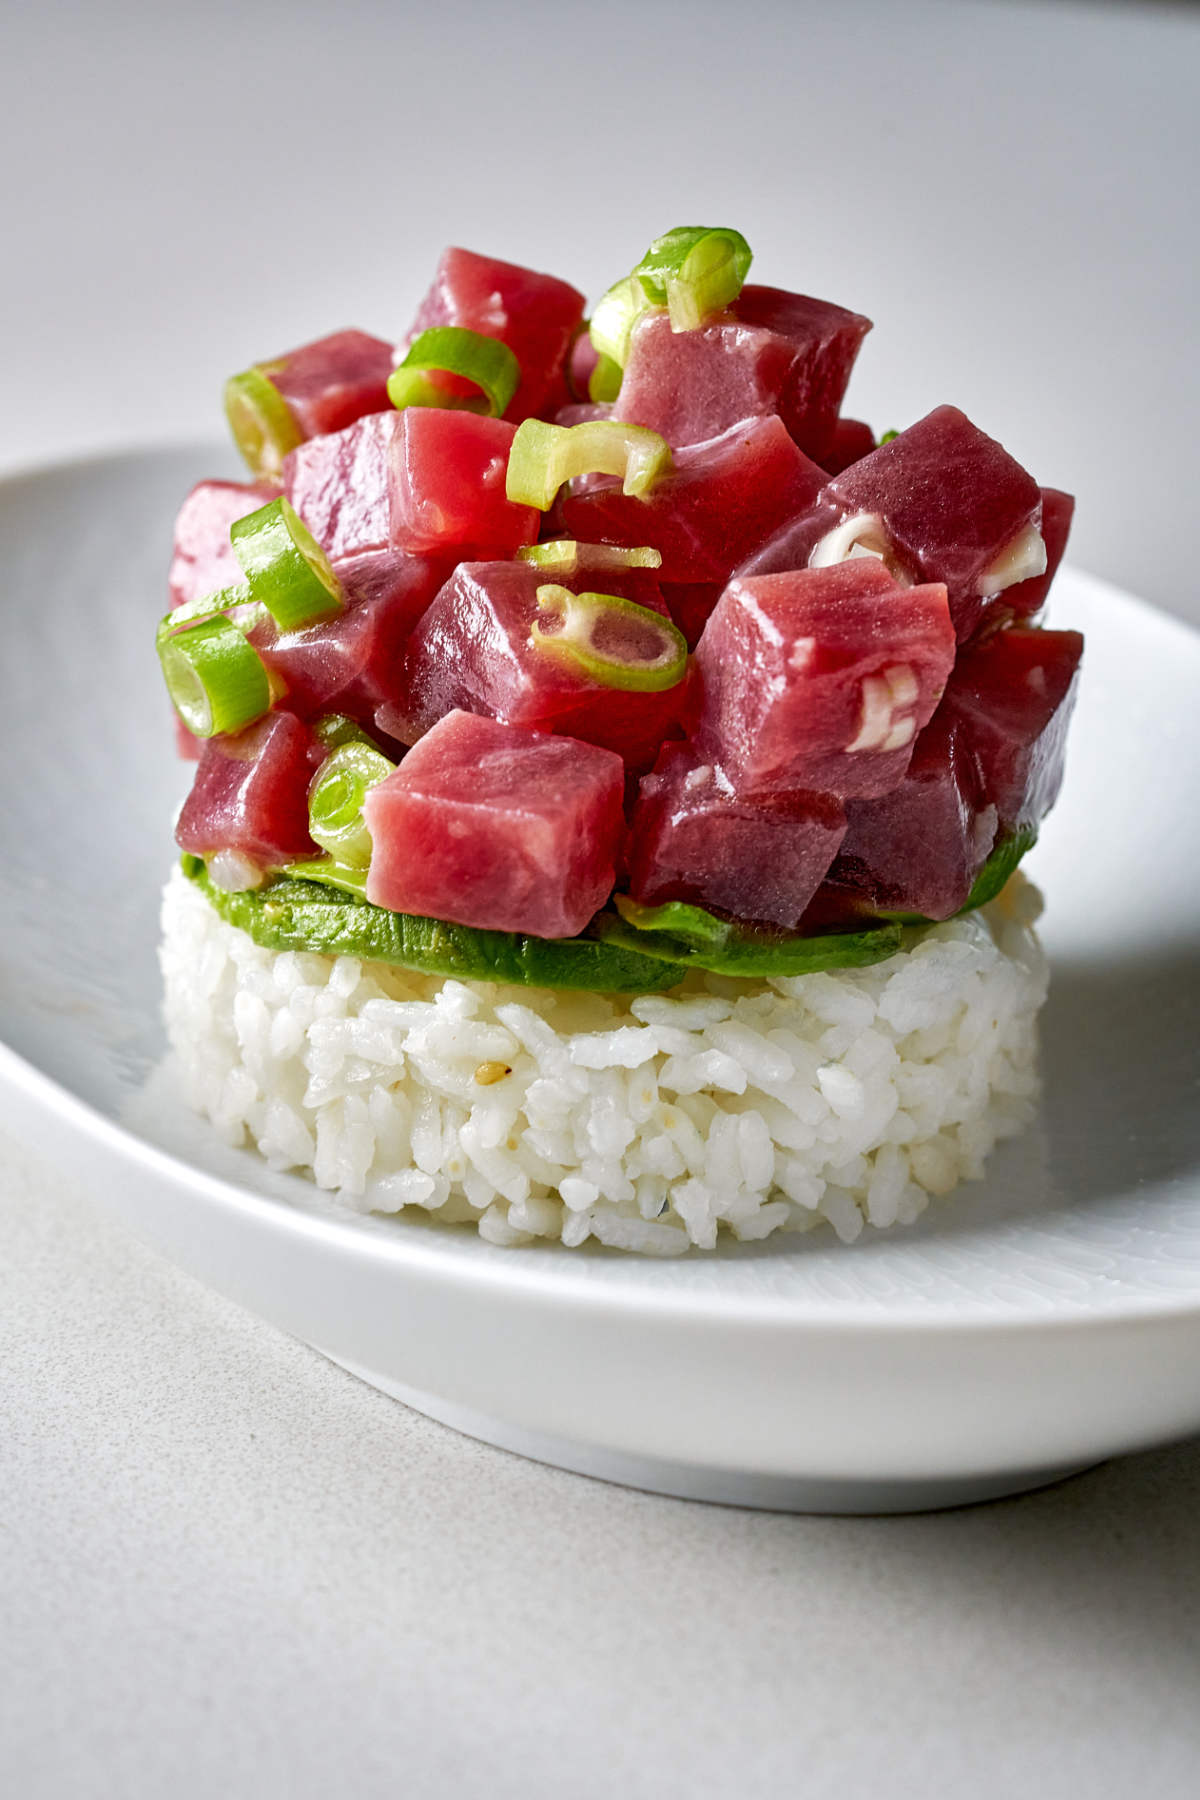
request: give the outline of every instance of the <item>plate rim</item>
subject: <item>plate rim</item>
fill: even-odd
[[[30,1112],[10,1122],[13,1133],[37,1153],[55,1161],[53,1140],[44,1125],[53,1120],[186,1193],[190,1202],[252,1219],[260,1228],[425,1279],[467,1289],[508,1290],[528,1301],[665,1320],[682,1314],[694,1322],[788,1328],[794,1332],[873,1334],[1004,1336],[1034,1327],[1054,1333],[1107,1329],[1200,1316],[1200,1285],[1195,1291],[1124,1294],[1065,1303],[1043,1293],[990,1310],[966,1297],[960,1307],[933,1307],[910,1296],[902,1300],[824,1295],[818,1311],[805,1299],[772,1293],[722,1292],[717,1287],[679,1288],[621,1280],[629,1258],[617,1251],[590,1255],[585,1268],[560,1246],[562,1268],[522,1265],[520,1249],[488,1247],[492,1254],[481,1254],[476,1239],[450,1233],[405,1232],[405,1220],[396,1217],[394,1233],[367,1233],[349,1208],[345,1218],[313,1213],[192,1164],[114,1119],[30,1062],[0,1037],[0,1086],[30,1103]],[[178,440],[97,450],[0,471],[0,489],[180,454],[230,460],[211,440]],[[1154,620],[1156,626],[1179,632],[1195,653],[1200,627],[1068,561],[1071,579]],[[720,1247],[714,1252],[690,1251],[687,1260],[712,1266],[720,1260]],[[598,1280],[593,1271],[599,1254],[610,1272]],[[557,1246],[539,1243],[543,1257]],[[43,1129],[25,1130],[27,1120]],[[468,1240],[473,1254],[460,1253]]]

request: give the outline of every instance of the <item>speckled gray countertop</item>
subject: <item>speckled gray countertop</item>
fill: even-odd
[[[478,1445],[412,1414],[173,1271],[41,1161],[0,1139],[0,1787],[21,1800],[329,1800],[778,1795],[1063,1800],[1192,1800],[1200,1772],[1200,1441],[1112,1464],[1044,1493],[974,1510],[905,1519],[788,1518],[667,1501],[569,1476]],[[204,7],[45,3],[5,17],[4,156],[9,275],[0,292],[0,468],[124,443],[213,436],[216,388],[229,367],[343,323],[400,330],[447,238],[558,269],[596,292],[654,231],[693,215],[741,224],[759,252],[761,277],[828,293],[877,317],[850,400],[880,427],[954,398],[1038,471],[1082,495],[1075,558],[1200,624],[1200,585],[1180,505],[1197,491],[1196,224],[1200,18],[1187,7],[742,0],[743,4],[424,6],[216,0]]]

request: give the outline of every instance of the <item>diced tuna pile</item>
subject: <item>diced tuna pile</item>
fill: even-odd
[[[958,409],[944,405],[882,441],[840,407],[869,320],[831,303],[728,277],[727,232],[672,232],[597,308],[589,343],[582,295],[561,279],[451,248],[400,345],[349,330],[257,364],[231,382],[226,405],[254,479],[200,482],[179,513],[172,565],[159,649],[187,666],[176,697],[182,751],[200,759],[176,835],[224,884],[253,887],[288,867],[348,879],[309,805],[328,758],[355,743],[377,752],[360,810],[370,851],[358,864],[359,891],[378,906],[470,926],[560,939],[584,932],[616,891],[645,906],[681,901],[745,925],[827,933],[885,913],[945,919],[964,905],[988,857],[1033,834],[1058,792],[1083,640],[1035,623],[1067,541],[1073,501],[1036,480]],[[393,403],[388,387],[396,364],[422,372],[422,401]],[[284,578],[325,602],[310,614],[276,604]]]

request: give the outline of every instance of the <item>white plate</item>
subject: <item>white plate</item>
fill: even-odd
[[[1029,1487],[1080,1465],[1200,1429],[1200,1106],[1198,1102],[1200,637],[1096,580],[1067,570],[1055,588],[1054,620],[1089,634],[1066,792],[1030,864],[1049,896],[1045,933],[1056,971],[1043,1027],[1046,1098],[1039,1126],[992,1158],[987,1179],[934,1206],[917,1227],[841,1245],[830,1236],[729,1247],[665,1264],[594,1250],[496,1249],[465,1230],[354,1216],[298,1178],[272,1176],[252,1153],[227,1151],[176,1100],[162,1057],[155,958],[158,892],[173,857],[170,821],[186,775],[174,761],[152,644],[174,511],[187,485],[215,459],[178,452],[117,457],[38,473],[0,485],[0,534],[6,590],[0,688],[6,758],[0,898],[0,1120],[75,1172],[76,1177],[177,1263],[392,1394],[472,1434],[573,1469],[693,1497],[799,1509],[889,1510],[951,1503]]]

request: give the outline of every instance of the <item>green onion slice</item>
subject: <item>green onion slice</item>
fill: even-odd
[[[622,569],[651,570],[661,568],[661,551],[649,546],[627,547],[581,542],[566,537],[518,548],[516,558],[557,574],[574,576],[581,571]]]
[[[595,307],[589,325],[589,335],[601,361],[599,366],[602,370],[607,362],[615,370],[617,387],[628,356],[630,339],[634,324],[651,303],[644,286],[635,276],[630,275],[615,283],[602,297]],[[589,384],[590,397],[595,401],[610,400],[616,397],[615,389],[611,392],[595,392],[596,383],[611,385],[612,376],[598,375]]]
[[[225,412],[236,444],[251,470],[258,477],[279,477],[284,457],[302,441],[302,434],[286,402],[269,377],[284,365],[277,362],[254,366],[227,379],[224,392]]]
[[[340,612],[344,606],[344,590],[328,558],[286,498],[280,497],[231,525],[231,542],[235,555],[247,579],[253,599],[265,606],[281,632],[301,629]]]
[[[157,628],[156,645],[161,653],[162,646],[168,639],[184,629],[199,622],[220,617],[228,619],[237,614],[231,621],[246,634],[263,618],[262,610],[255,606],[248,585],[238,585],[191,600],[168,612],[162,617]]]
[[[622,367],[606,354],[600,354],[588,382],[588,397],[593,403],[610,404],[618,399],[622,382],[623,372]]]
[[[349,866],[338,862],[333,857],[325,856],[318,858],[283,865],[281,873],[291,878],[317,882],[354,895],[366,900],[367,868]]]
[[[322,716],[313,723],[312,728],[315,737],[330,750],[336,749],[347,743],[363,743],[372,748],[377,748],[375,742],[357,721],[346,715],[331,713]]]
[[[459,326],[437,326],[419,334],[387,382],[388,395],[395,407],[421,406],[470,411],[501,417],[512,400],[520,379],[520,363],[510,348],[501,341]],[[471,382],[480,392],[475,395],[459,396],[429,377],[431,373],[451,374]]]
[[[509,453],[506,489],[508,501],[548,511],[562,483],[585,473],[597,472],[622,477],[624,494],[643,498],[658,480],[672,471],[671,451],[664,437],[648,428],[612,420],[590,421],[569,428],[530,418],[517,427]]]
[[[530,629],[530,643],[537,649],[569,661],[578,672],[607,688],[658,693],[676,686],[686,673],[688,654],[685,638],[669,620],[622,597],[592,592],[577,594],[558,584],[544,584],[537,589],[538,613]]]
[[[239,627],[221,615],[210,617],[159,639],[159,655],[168,692],[183,723],[198,737],[208,738],[221,733],[236,732],[266,714],[271,706],[271,691],[266,667]]]
[[[311,836],[338,864],[351,868],[367,868],[371,859],[372,843],[361,812],[366,794],[393,772],[396,765],[365,741],[344,742],[322,763],[309,792],[309,827]]]
[[[729,308],[739,296],[753,257],[745,237],[731,228],[680,227],[655,240],[633,272],[651,303],[667,306],[674,331],[698,329],[710,316]]]

